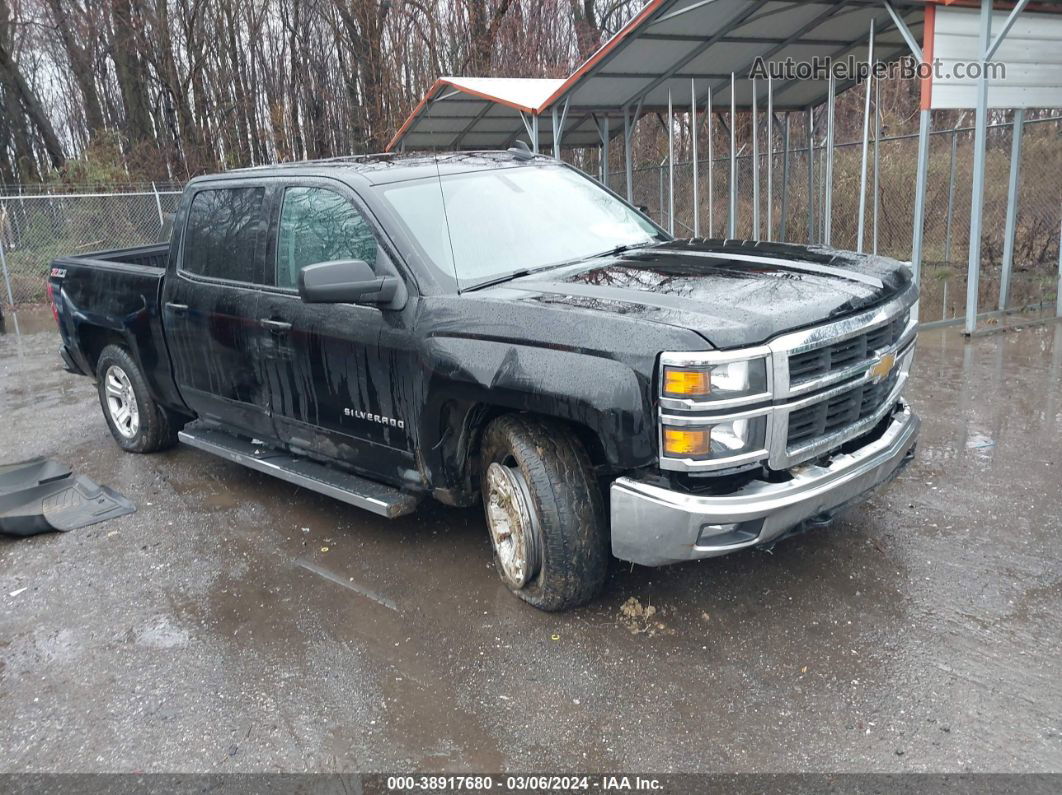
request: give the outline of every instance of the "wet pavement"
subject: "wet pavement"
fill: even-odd
[[[482,513],[427,504],[418,514],[390,522],[186,447],[146,457],[122,453],[109,437],[91,381],[61,371],[51,320],[22,316],[23,338],[0,337],[0,463],[51,455],[132,498],[138,513],[70,533],[0,543],[0,771],[646,771],[1062,771],[1062,323],[965,342],[954,329],[922,333],[909,397],[925,421],[917,459],[898,480],[830,528],[729,557],[655,570],[616,564],[604,596],[588,607],[560,615],[541,614],[511,597],[493,572]]]

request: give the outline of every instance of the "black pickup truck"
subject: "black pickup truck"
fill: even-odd
[[[408,513],[427,495],[455,507],[482,502],[500,576],[511,591],[538,608],[557,610],[584,603],[603,585],[610,556],[650,566],[713,556],[774,541],[792,530],[819,524],[893,476],[913,453],[919,421],[901,397],[913,356],[918,295],[908,267],[896,261],[815,247],[719,240],[675,240],[620,198],[562,162],[515,152],[353,158],[244,170],[194,179],[184,191],[169,243],[57,259],[48,279],[68,370],[95,378],[106,422],[123,450],[148,453],[180,441],[391,518]]]

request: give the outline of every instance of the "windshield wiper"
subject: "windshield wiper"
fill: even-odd
[[[603,256],[614,256],[631,250],[643,248],[651,245],[654,241],[646,241],[641,243],[620,245],[602,254],[597,255],[598,257]]]
[[[605,251],[539,267],[521,269],[484,280],[461,288],[461,292],[472,291],[509,281],[535,273],[556,269],[607,256],[614,256],[626,251],[651,245],[654,241],[650,240],[642,243],[620,245]]]
[[[495,285],[526,276],[543,268],[535,269],[522,269],[487,279],[461,288],[460,292],[467,292]]]
[[[495,285],[536,273],[556,269],[603,255],[598,254],[591,257],[574,259],[537,267],[520,269],[512,272],[487,279],[462,288],[461,291],[465,292]]]
[[[610,256],[615,256],[630,250],[642,248],[650,245],[654,242],[651,240],[640,243],[628,244],[622,244],[605,251],[566,261],[559,265],[570,265]],[[550,266],[554,268],[559,266]]]

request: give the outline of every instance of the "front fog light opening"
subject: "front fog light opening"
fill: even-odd
[[[757,539],[762,529],[764,519],[760,518],[736,523],[718,524],[705,524],[701,526],[695,546],[700,547],[723,547],[746,544]]]

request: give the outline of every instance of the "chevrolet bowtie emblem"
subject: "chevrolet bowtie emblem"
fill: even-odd
[[[869,368],[869,379],[874,382],[880,382],[886,379],[891,372],[895,364],[895,355],[890,353],[883,356]]]

